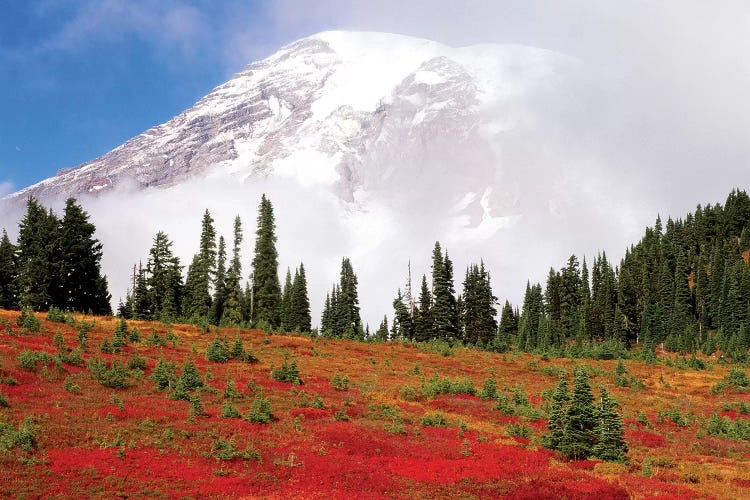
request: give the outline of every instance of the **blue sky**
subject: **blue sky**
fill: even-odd
[[[319,19],[314,27],[303,20],[279,17],[279,3],[259,1],[93,0],[35,0],[4,2],[0,25],[0,182],[0,191],[20,188],[55,174],[58,168],[74,166],[102,154],[150,127],[163,122],[185,109],[246,64],[273,51],[284,43],[319,30],[323,23]]]

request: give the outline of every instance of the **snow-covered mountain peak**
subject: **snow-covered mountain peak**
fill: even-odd
[[[458,48],[409,36],[373,32],[327,31],[290,43],[265,59],[250,64],[226,83],[217,87],[186,111],[132,139],[99,158],[75,168],[61,170],[57,176],[10,196],[60,197],[90,193],[104,194],[115,186],[129,183],[136,187],[172,186],[192,176],[234,175],[244,182],[261,175],[289,178],[306,185],[317,184],[328,186],[343,199],[353,201],[356,191],[382,185],[383,180],[392,177],[394,169],[406,169],[405,176],[421,171],[422,164],[451,142],[453,154],[468,144],[489,151],[498,133],[511,129],[528,117],[523,108],[523,99],[551,85],[570,65],[569,59],[551,52],[525,47],[487,44]]]

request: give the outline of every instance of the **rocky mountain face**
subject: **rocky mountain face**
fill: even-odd
[[[32,195],[42,200],[92,193],[102,196],[120,186],[136,189],[174,186],[191,177],[230,174],[247,183],[264,176],[288,177],[307,185],[321,185],[347,202],[359,203],[373,191],[387,193],[398,199],[396,186],[413,186],[416,181],[428,187],[413,196],[445,194],[478,217],[492,205],[503,214],[511,210],[514,197],[498,189],[507,170],[503,140],[533,120],[524,105],[535,95],[549,91],[574,63],[565,57],[539,49],[516,46],[482,45],[455,49],[427,40],[382,33],[326,32],[291,43],[268,58],[252,64],[179,115],[135,137],[106,154],[80,166],[61,170],[56,176],[9,196],[20,200]]]

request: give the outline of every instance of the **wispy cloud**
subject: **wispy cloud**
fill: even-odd
[[[36,49],[42,51],[75,51],[84,50],[103,42],[118,42],[134,37],[153,46],[164,53],[176,53],[184,56],[189,55],[204,43],[209,33],[208,20],[200,9],[182,2],[167,0],[160,1],[152,0],[129,1],[123,0],[86,0],[79,3],[70,16],[61,26],[61,28],[39,43]],[[57,16],[61,13],[53,7],[38,9],[39,16]]]

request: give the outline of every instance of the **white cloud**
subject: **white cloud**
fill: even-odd
[[[153,0],[128,1],[123,0],[87,0],[81,4],[73,16],[63,24],[61,28],[41,44],[41,49],[54,51],[58,50],[71,51],[85,49],[103,42],[118,42],[129,37],[135,37],[152,44],[159,50],[184,55],[189,55],[206,41],[208,34],[206,17],[202,11],[196,7],[172,0],[157,1]]]

